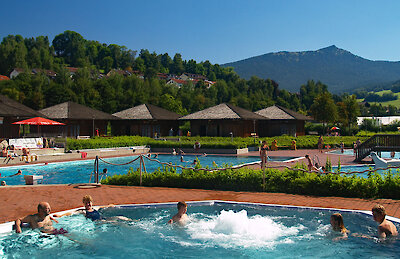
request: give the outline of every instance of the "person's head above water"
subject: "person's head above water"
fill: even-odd
[[[333,230],[343,232],[347,231],[346,230],[345,225],[344,227],[343,216],[339,213],[335,213],[331,215],[330,222],[332,226]]]
[[[90,210],[91,209],[93,204],[93,200],[91,196],[89,195],[85,195],[82,200],[82,201],[84,205],[86,210]]]
[[[187,209],[187,205],[185,201],[181,201],[177,203],[177,207],[178,211],[185,210],[185,213]]]
[[[40,202],[37,207],[38,212],[39,216],[40,216],[44,217],[49,215],[51,210],[51,208],[49,204],[50,203],[44,202]]]
[[[384,207],[382,205],[378,204],[377,204],[372,208],[372,212],[374,220],[380,222],[384,220],[386,215],[386,211]]]

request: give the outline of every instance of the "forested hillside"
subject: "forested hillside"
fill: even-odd
[[[222,65],[226,67],[233,67],[236,72],[243,78],[249,78],[252,76],[257,76],[261,78],[272,78],[279,83],[281,88],[291,91],[297,91],[299,85],[310,79],[323,82],[329,86],[329,91],[335,93],[341,93],[345,92],[352,93],[354,89],[359,88],[373,89],[380,85],[383,85],[400,79],[400,62],[376,61],[365,59],[333,45],[332,46],[313,51],[288,52],[284,51],[262,55]]]

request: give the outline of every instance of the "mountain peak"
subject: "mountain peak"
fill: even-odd
[[[320,81],[327,85],[332,93],[348,92],[361,87],[371,87],[375,85],[399,80],[400,76],[400,62],[374,61],[368,60],[353,54],[347,50],[338,48],[335,44],[315,51],[308,51],[290,52],[284,51],[266,54],[227,64],[223,66],[231,66],[242,77],[248,79],[254,75],[264,79],[269,78],[279,83],[280,88],[292,91],[298,91],[298,88],[309,80]]]

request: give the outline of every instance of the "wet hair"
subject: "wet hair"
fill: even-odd
[[[338,226],[341,232],[346,232],[347,230],[344,225],[343,220],[343,216],[339,213],[335,213],[331,215],[331,217],[334,221],[338,223]]]
[[[187,207],[187,205],[185,201],[181,201],[177,203],[177,208],[178,210],[183,207]]]
[[[93,200],[91,196],[89,195],[85,195],[82,200],[83,203],[92,202],[93,202]]]
[[[308,158],[309,157],[308,153],[306,156],[305,154],[305,158]]]
[[[385,216],[386,216],[386,211],[384,207],[385,206],[379,205],[381,204],[377,204],[372,208],[372,212],[375,213]]]
[[[47,206],[44,206],[48,204],[44,202],[40,202],[37,207],[38,212],[41,210],[45,210],[45,207]]]

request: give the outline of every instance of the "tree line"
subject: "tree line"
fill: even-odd
[[[0,82],[0,93],[8,96],[32,108],[37,110],[67,101],[73,101],[109,113],[114,113],[144,103],[150,103],[181,114],[188,114],[223,102],[233,104],[249,110],[256,111],[275,104],[312,116],[323,122],[340,122],[347,126],[353,124],[360,111],[354,95],[332,95],[323,83],[310,80],[300,87],[299,93],[292,93],[283,89],[273,80],[253,77],[248,80],[239,77],[231,68],[213,64],[208,61],[198,63],[194,60],[183,60],[178,52],[172,59],[168,53],[160,54],[143,49],[136,58],[137,52],[114,44],[107,44],[84,39],[78,32],[66,31],[55,37],[51,45],[48,37],[26,38],[10,35],[4,38],[0,45],[0,74],[8,75],[16,67],[26,69],[32,68],[51,69],[57,73],[56,77],[50,80],[45,74],[37,74],[23,73],[14,79]],[[217,83],[208,88],[202,81],[196,83],[189,81],[179,88],[168,84],[163,80],[157,79],[157,73],[175,74],[179,75],[185,72],[202,75]],[[142,79],[134,75],[126,77],[116,74],[109,77],[99,78],[93,75],[113,69],[137,70],[146,76]],[[78,67],[78,70],[72,77],[66,66]]]

